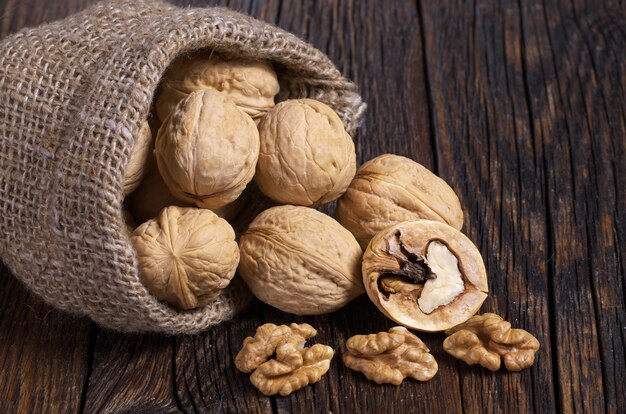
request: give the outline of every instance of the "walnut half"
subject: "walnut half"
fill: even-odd
[[[347,342],[348,352],[344,353],[342,358],[345,365],[349,368],[361,372],[369,379],[379,384],[388,383],[396,385],[400,385],[407,376],[420,381],[428,381],[438,372],[438,365],[426,346],[418,337],[409,332],[406,328],[398,326],[392,328],[387,332],[381,332],[377,334],[363,335],[357,335],[350,338]]]
[[[262,325],[258,328],[254,337],[247,337],[244,341],[243,347],[235,359],[235,365],[241,371],[247,373],[253,372],[249,380],[266,396],[278,394],[286,396],[301,388],[319,381],[324,374],[328,371],[334,352],[332,348],[326,345],[316,344],[309,348],[304,346],[307,339],[316,335],[317,331],[311,326],[307,324],[276,325],[270,323]],[[276,359],[266,360],[275,354]]]
[[[456,229],[443,223],[427,220],[409,221],[392,226],[377,234],[371,241],[364,255],[362,264],[363,280],[368,295],[372,301],[387,317],[408,328],[432,332],[443,331],[464,322],[476,313],[487,296],[488,287],[486,271],[479,251],[469,239]]]
[[[492,312],[470,318],[467,322],[446,331],[447,337],[444,342],[445,351],[469,364],[479,364],[493,371],[499,370],[501,363],[501,358],[504,359],[505,367],[510,371],[520,371],[531,366],[534,362],[535,355],[540,346],[539,341],[530,333],[521,329],[511,329],[511,324]]]
[[[309,348],[299,349],[292,344],[287,343],[278,347],[276,351],[277,360],[270,360],[260,365],[250,376],[251,383],[267,396],[278,394],[286,396],[301,388],[319,381],[329,368],[334,352],[331,347],[320,344],[316,344]]]

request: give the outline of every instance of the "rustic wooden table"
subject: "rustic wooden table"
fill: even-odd
[[[128,412],[375,412],[624,412],[626,408],[626,42],[626,4],[625,0],[515,1],[415,1],[335,0],[296,2],[276,0],[234,0],[223,3],[296,33],[330,55],[341,70],[358,83],[369,106],[365,124],[355,138],[360,163],[385,151],[408,156],[436,171],[458,192],[465,210],[465,232],[483,252],[492,293],[482,307],[535,334],[542,344],[534,366],[520,373],[492,372],[460,363],[442,351],[442,335],[421,335],[439,362],[439,374],[429,383],[406,382],[399,387],[377,385],[344,367],[337,356],[324,380],[286,398],[265,398],[233,367],[233,358],[244,338],[263,322],[306,321],[320,329],[317,340],[343,350],[348,336],[385,330],[393,325],[363,297],[330,316],[293,317],[256,302],[235,320],[196,336],[125,335],[101,329],[87,319],[75,319],[44,305],[23,289],[4,267],[0,272],[0,413]],[[0,0],[0,32],[2,36],[74,13],[96,0]],[[205,6],[207,1],[194,1],[190,5]]]

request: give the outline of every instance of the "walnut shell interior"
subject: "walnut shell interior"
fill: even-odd
[[[443,223],[425,220],[398,223],[373,237],[364,255],[362,268],[365,288],[371,300],[387,317],[409,328],[433,332],[445,330],[464,322],[477,312],[487,296],[488,286],[486,271],[479,251],[467,237],[457,230]],[[434,243],[443,246],[456,258],[456,264],[451,261],[445,265],[435,264],[429,248]],[[442,283],[438,289],[429,289],[427,285],[444,276],[443,272],[451,271],[456,265],[462,281],[462,290],[458,289],[459,284],[453,280],[449,283]],[[437,296],[428,300],[429,306],[425,307],[423,297],[425,293]]]

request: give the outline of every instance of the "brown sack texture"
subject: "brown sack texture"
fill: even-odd
[[[195,333],[230,318],[247,302],[249,294],[242,284],[233,282],[212,305],[195,311],[179,312],[157,301],[143,286],[138,276],[135,253],[125,232],[121,212],[124,170],[141,123],[148,116],[154,92],[165,69],[177,55],[206,48],[221,54],[274,61],[284,84],[280,97],[311,97],[330,105],[339,113],[348,131],[353,133],[365,109],[354,84],[346,80],[323,53],[289,33],[255,19],[222,8],[184,9],[153,1],[108,1],[58,22],[23,31],[0,41],[0,256],[16,277],[49,304],[74,314],[85,315],[103,326],[124,331],[156,331],[168,333]]]

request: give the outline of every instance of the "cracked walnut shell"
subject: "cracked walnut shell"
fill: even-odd
[[[268,304],[286,312],[304,315],[324,314],[335,311],[363,292],[363,287],[360,271],[362,253],[361,249],[351,233],[342,227],[332,218],[312,208],[285,205],[271,208],[263,212],[256,217],[242,236],[239,243],[241,256],[239,273],[257,298]]]
[[[179,199],[203,208],[214,209],[221,207],[235,200],[243,191],[254,175],[259,149],[259,136],[256,126],[250,117],[241,111],[222,94],[214,90],[203,90],[191,94],[177,105],[175,109],[160,128],[157,136],[155,153],[159,170],[165,183],[173,195]]]
[[[534,362],[535,355],[540,346],[539,341],[530,333],[521,329],[512,329],[510,323],[493,313],[486,313],[479,316],[474,316],[464,323],[446,331],[447,337],[444,342],[445,351],[457,358],[461,359],[468,364],[479,364],[492,371],[498,370],[501,365],[502,358],[508,371],[520,371],[531,366]]]
[[[443,223],[425,220],[399,223],[377,234],[370,243],[364,255],[362,268],[365,288],[372,302],[389,318],[400,324],[413,329],[433,332],[446,330],[465,321],[477,312],[487,296],[488,286],[485,268],[479,251],[467,237],[457,230]]]
[[[131,239],[136,250],[139,270],[142,281],[151,293],[161,300],[181,309],[191,309],[209,304],[227,286],[234,275],[239,259],[239,254],[234,231],[228,223],[209,210],[190,208],[182,208],[173,206],[163,209],[157,218],[146,222],[135,229]]]
[[[274,99],[280,89],[277,77],[271,65],[267,63],[248,60],[225,60],[214,56],[204,57],[179,58],[173,63],[164,76],[156,106],[157,115],[163,122],[174,109],[179,102],[195,91],[207,89],[213,89],[223,93],[240,109],[256,120],[274,106]]]
[[[342,357],[344,364],[349,368],[361,372],[369,379],[379,384],[388,383],[396,385],[400,385],[407,376],[420,381],[427,381],[433,378],[438,370],[438,365],[426,346],[420,339],[405,328],[399,326],[391,328],[388,332],[381,332],[377,334],[363,335],[357,335],[349,338],[346,344],[348,351]]]
[[[262,192],[272,199],[281,203],[316,207],[336,199],[346,190],[356,171],[355,148],[352,139],[345,130],[340,118],[331,108],[320,102],[310,99],[299,99],[281,102],[263,117],[259,126],[261,146],[255,180]]]
[[[297,324],[293,323],[289,326],[283,325],[278,326],[270,323],[258,327],[254,337],[247,337],[241,350],[235,358],[235,365],[241,371],[247,373],[251,372],[250,381],[266,396],[278,394],[286,396],[303,387],[319,381],[328,370],[334,353],[333,349],[326,345],[316,344],[309,348],[304,346],[307,339],[317,334],[316,330],[308,324]],[[270,356],[275,354],[276,359],[266,361]]]
[[[346,191],[337,203],[336,218],[345,227],[353,233],[364,250],[375,234],[392,225],[402,222],[423,219],[443,222],[459,230],[463,224],[463,214],[459,199],[453,190],[446,182],[418,163],[408,158],[391,154],[384,154],[365,163],[361,166]]]

